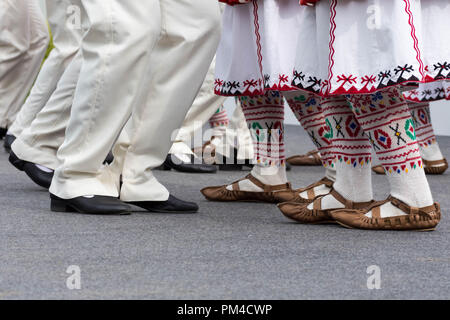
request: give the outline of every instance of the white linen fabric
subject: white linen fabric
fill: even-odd
[[[49,35],[45,18],[36,0],[0,0],[0,128],[8,128],[14,121],[29,92],[38,73],[49,43]]]
[[[360,1],[344,0],[320,1],[315,7],[299,6],[296,1],[267,0],[263,1],[253,0],[250,4],[225,8],[223,27],[225,32],[219,47],[217,58],[215,93],[225,95],[262,95],[267,89],[279,91],[301,89],[323,95],[362,94],[375,92],[384,88],[414,82],[429,82],[442,79],[450,79],[449,53],[450,39],[439,37],[439,30],[448,30],[450,3],[445,0],[403,0],[399,1],[383,0],[364,0]]]
[[[17,137],[24,129],[29,127],[36,116],[44,107],[55,90],[61,77],[72,60],[79,50],[82,37],[89,25],[86,15],[81,4],[81,0],[46,0],[47,18],[53,38],[53,48],[43,65],[28,97],[25,103],[21,108],[13,124],[9,129],[9,133]]]
[[[123,144],[126,151],[121,172],[123,184],[119,194],[123,201],[166,201],[170,193],[152,176],[151,169],[162,164],[170,148],[171,133],[181,125],[201,86],[216,50],[220,34],[220,15],[218,3],[208,0],[150,0],[146,1],[124,0],[81,0],[90,19],[91,26],[82,43],[83,62],[64,142],[57,154],[60,164],[55,173],[50,190],[52,194],[65,199],[88,195],[118,196],[117,177],[103,167],[102,163],[128,119],[127,130],[129,145]]]

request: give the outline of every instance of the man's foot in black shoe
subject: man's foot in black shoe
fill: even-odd
[[[190,159],[191,162],[188,162],[183,159],[185,155],[180,155],[180,156],[169,154],[166,159],[163,165],[164,169],[167,170],[172,169],[180,172],[189,173],[217,173],[217,166],[201,163],[197,164],[193,163],[193,159]]]
[[[22,171],[24,170],[24,166],[27,162],[19,158],[18,157],[13,151],[11,151],[9,157],[9,162],[15,167],[19,170]]]
[[[2,139],[6,136],[8,129],[6,128],[0,127],[0,139]]]
[[[112,153],[113,152],[109,152],[107,156],[104,161],[105,164],[110,164],[114,161],[114,157]]]
[[[163,213],[177,213],[181,214],[186,213],[194,213],[198,212],[199,208],[196,203],[184,201],[173,196],[169,194],[169,199],[165,201],[145,201],[127,202],[127,203],[144,209],[150,212]]]
[[[56,212],[76,212],[85,214],[108,215],[127,215],[131,214],[131,207],[117,198],[106,196],[93,196],[79,197],[71,199],[62,199],[50,193],[51,203],[51,211]]]
[[[11,152],[11,146],[16,139],[15,135],[7,134],[6,135],[4,138],[4,146],[5,150],[9,153]]]
[[[53,170],[36,164],[30,162],[26,162],[23,168],[25,173],[26,173],[29,178],[38,185],[44,188],[49,189],[53,178],[54,172]]]

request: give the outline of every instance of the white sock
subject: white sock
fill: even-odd
[[[396,207],[389,202],[387,202],[380,207],[380,214],[381,218],[393,217],[398,216],[407,215],[402,210]],[[372,211],[371,211],[367,213],[366,216],[370,218],[372,217]]]
[[[313,188],[315,197],[328,194],[330,192],[331,188],[330,188],[325,185],[321,185]],[[308,191],[304,191],[299,194],[300,197],[304,199],[309,199],[308,195]],[[311,198],[310,200],[312,200]]]
[[[266,167],[255,165],[251,173],[254,177],[263,183],[269,185],[279,185],[287,183],[286,169],[284,165],[282,166],[278,166]],[[246,179],[239,182],[239,186],[240,190],[244,191],[255,192],[263,192],[264,190],[257,186],[249,180]],[[232,186],[228,185],[226,190],[232,190]]]
[[[336,180],[333,187],[336,191],[346,199],[355,202],[370,202],[373,198],[371,175],[371,167],[370,163],[358,164],[355,166],[352,164],[348,164],[344,161],[335,161],[336,176]],[[321,205],[323,209],[334,209],[345,208],[345,205],[340,202],[330,194],[322,198]],[[312,209],[313,205],[312,204],[307,208]]]
[[[321,185],[313,188],[314,194],[315,197],[328,194],[330,192],[331,188],[330,188],[325,185]],[[326,168],[325,173],[325,177],[333,181],[336,181],[336,171],[334,167],[330,166]],[[304,199],[309,199],[308,195],[308,191],[304,191],[299,194],[300,197]]]
[[[334,181],[336,181],[336,171],[335,167],[332,167],[330,166],[326,168],[326,172],[325,177],[326,177],[331,180]]]
[[[423,168],[415,168],[417,169],[412,169],[407,172],[387,174],[387,175],[391,188],[391,195],[411,206],[420,208],[433,205],[433,199],[425,173]]]
[[[421,155],[424,160],[433,161],[445,159],[441,151],[437,142],[435,142],[430,145],[423,146],[421,143],[420,147],[420,151]],[[444,165],[446,164],[442,164],[442,166]]]

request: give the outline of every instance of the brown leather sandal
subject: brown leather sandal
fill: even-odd
[[[444,158],[445,159],[433,161],[423,160],[425,173],[427,174],[436,175],[443,174],[448,168],[448,163],[446,159]]]
[[[296,191],[296,195],[297,195],[293,202],[302,203],[312,203],[317,196],[314,191],[314,188],[319,186],[324,185],[330,188],[331,189],[334,183],[335,182],[331,180],[326,177],[325,177],[320,180],[304,188],[297,189]],[[300,197],[300,194],[304,192],[307,192],[308,199],[307,199]]]
[[[231,184],[232,186],[232,190],[227,190],[227,185],[202,188],[201,192],[205,197],[207,199],[211,201],[253,201],[275,203],[290,201],[294,200],[296,196],[296,191],[292,188],[290,183],[279,185],[266,185],[251,175],[250,173],[248,176]],[[246,179],[250,180],[255,185],[264,190],[263,192],[257,192],[241,191],[239,188],[239,182]]]
[[[386,201],[376,202],[372,205],[363,209],[357,210],[340,209],[334,210],[329,214],[341,225],[348,228],[353,228],[371,230],[400,230],[433,231],[440,221],[441,217],[441,212],[440,205],[437,203],[431,206],[420,208],[412,207],[391,196]],[[391,217],[381,218],[380,211],[380,207],[387,202],[391,202],[395,206],[407,214],[407,215]],[[364,216],[372,210],[372,218]]]
[[[431,161],[427,160],[423,160],[425,174],[435,175],[438,175],[442,174],[447,170],[449,166],[448,163],[446,159],[442,159],[442,160]],[[377,174],[379,174],[384,175],[385,173],[383,166],[380,165],[372,167],[372,170]]]
[[[207,164],[215,164],[216,158],[216,146],[212,144],[212,142],[215,137],[213,135],[210,140],[205,143],[202,147],[197,147],[192,150],[195,155],[201,158],[203,158],[203,161]],[[208,147],[211,150],[207,151]]]
[[[288,163],[293,166],[321,166],[322,164],[320,155],[318,150],[313,150],[315,151],[311,151],[304,155],[297,155],[290,157],[286,159],[287,163]]]
[[[372,171],[376,173],[377,174],[381,175],[385,175],[385,170],[383,166],[382,165],[372,166]]]
[[[278,207],[283,214],[288,218],[304,224],[316,224],[335,223],[334,218],[330,214],[330,212],[337,209],[323,209],[321,204],[322,198],[327,195],[316,197],[316,199],[313,202],[313,208],[312,210],[308,208],[309,204],[304,204],[293,202],[288,202],[279,204]],[[364,208],[371,205],[375,201],[365,202],[359,203],[348,200],[341,195],[333,189],[329,192],[333,197],[344,205],[346,209],[357,209]]]

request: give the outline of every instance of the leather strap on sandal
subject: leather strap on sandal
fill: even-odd
[[[318,150],[313,150],[315,151],[311,151],[306,154],[306,156],[311,157],[311,156],[316,160],[322,161],[321,160],[320,154]]]
[[[233,192],[234,191],[240,191],[239,184],[239,182],[246,180],[248,180],[260,188],[264,190],[264,192],[273,192],[280,191],[292,188],[290,183],[289,182],[285,184],[277,185],[266,185],[250,174],[245,177],[231,184]]]
[[[345,209],[361,209],[366,207],[369,206],[375,202],[373,200],[368,202],[354,202],[345,198],[335,190],[333,189],[332,188],[329,194],[333,196],[334,198],[345,206]],[[313,205],[313,209],[316,210],[321,210],[321,202],[322,200],[326,195],[318,197],[314,200]]]
[[[408,214],[415,215],[423,215],[432,218],[430,214],[438,209],[439,204],[434,204],[430,206],[420,208],[407,205],[407,204],[400,200],[391,196],[388,200],[396,207]]]
[[[284,190],[289,189],[291,189],[291,183],[287,183],[279,185],[267,185],[263,183],[256,178],[250,174],[244,179],[248,179],[249,180],[257,186],[264,190],[264,192],[272,192]]]
[[[314,183],[304,188],[297,190],[300,192],[308,191],[311,189],[313,189],[318,186],[323,185],[324,185],[330,188],[333,186],[334,182],[326,177],[323,178],[317,182]],[[308,196],[309,198],[309,195]]]

